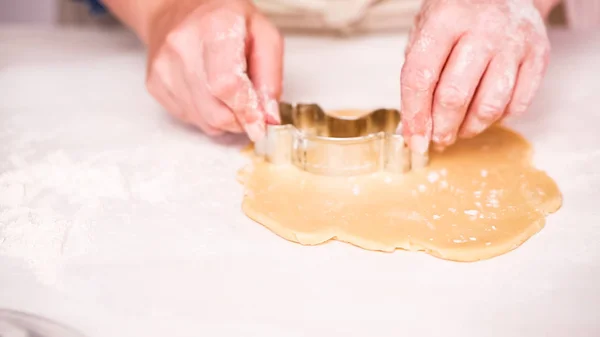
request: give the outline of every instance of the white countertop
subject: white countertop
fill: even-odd
[[[168,336],[173,337],[228,336],[600,336],[600,144],[598,99],[600,92],[600,35],[552,31],[553,59],[543,87],[528,115],[511,124],[535,144],[537,166],[548,171],[564,192],[564,208],[548,218],[547,227],[515,251],[488,261],[467,264],[443,261],[421,253],[398,252],[389,254],[365,251],[339,242],[308,248],[283,240],[241,214],[242,189],[233,177],[244,162],[237,149],[244,141],[230,137],[215,142],[172,121],[144,91],[144,52],[129,34],[85,31],[58,31],[0,27],[0,236],[9,237],[0,243],[0,306],[37,313],[78,328],[91,337]],[[327,108],[399,106],[399,77],[405,36],[384,36],[346,40],[288,38],[286,54],[286,99],[321,101]]]

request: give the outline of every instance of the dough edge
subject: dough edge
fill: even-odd
[[[487,251],[459,247],[452,249],[444,249],[444,254],[434,249],[429,248],[422,244],[409,241],[407,245],[396,244],[392,245],[387,245],[369,240],[350,234],[342,229],[329,227],[319,232],[300,232],[289,229],[268,217],[254,211],[248,204],[245,197],[242,203],[242,211],[251,219],[275,234],[291,242],[307,246],[314,246],[324,244],[334,240],[346,243],[365,250],[379,252],[392,253],[398,250],[417,252],[424,252],[434,257],[455,262],[473,262],[486,260],[509,253],[522,245],[545,227],[547,216],[559,210],[563,203],[563,195],[555,181],[543,170],[537,168],[533,164],[534,150],[531,146],[524,155],[521,164],[525,168],[545,175],[554,185],[558,193],[554,198],[550,199],[536,207],[539,218],[530,226],[512,240],[495,245],[496,254],[491,254]],[[520,142],[529,143],[521,134],[503,125],[493,126],[508,132],[518,138]],[[244,179],[241,173],[251,168],[252,162],[239,170],[238,181],[245,187]],[[252,157],[252,147],[243,149],[243,154],[249,158]]]

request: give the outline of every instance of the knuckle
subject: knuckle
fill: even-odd
[[[179,50],[182,45],[184,45],[185,44],[181,41],[184,40],[184,33],[181,32],[183,31],[179,29],[175,29],[171,31],[165,36],[165,47],[170,48],[174,50]]]
[[[451,109],[456,110],[460,109],[466,106],[467,104],[468,95],[466,91],[459,88],[455,86],[444,86],[439,89],[437,96],[437,100],[439,105],[447,109]]]
[[[165,57],[161,54],[156,55],[153,60],[152,59],[149,67],[149,71],[150,75],[155,76],[162,73],[165,69],[166,63]]]
[[[550,49],[549,45],[544,44],[539,46],[534,47],[533,51],[532,52],[535,62],[542,62],[546,63],[549,59],[550,55]]]
[[[169,77],[168,74],[170,71],[172,62],[167,55],[163,52],[158,54],[152,61],[148,70],[148,81],[155,82]]]
[[[184,23],[172,30],[165,36],[162,50],[162,54],[168,55],[170,60],[177,60],[180,62],[184,61],[189,53],[190,49],[197,49],[201,48],[201,40],[197,38],[197,30],[188,23]]]
[[[503,108],[501,102],[488,101],[484,101],[480,103],[477,107],[476,112],[477,117],[482,121],[489,122],[493,121],[499,117],[503,112]]]
[[[145,82],[146,89],[154,98],[161,96],[165,92],[167,84],[163,82],[161,75],[156,71],[150,70],[147,75]]]
[[[533,37],[530,42],[528,46],[528,53],[527,57],[529,58],[530,62],[541,63],[546,63],[550,60],[551,45],[548,36],[542,36],[540,37]]]
[[[541,62],[544,64],[544,67],[549,63],[550,59],[550,53],[551,51],[550,46],[546,46],[541,52],[540,57]]]
[[[515,115],[521,115],[527,110],[529,106],[529,101],[517,100],[512,103],[510,109],[510,114]]]
[[[433,71],[429,69],[425,68],[416,68],[409,66],[407,66],[402,69],[402,73],[401,75],[403,79],[402,84],[402,88],[412,91],[428,91],[432,90],[435,82],[434,75]]]

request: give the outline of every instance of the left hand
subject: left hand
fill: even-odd
[[[265,136],[265,124],[279,124],[279,117],[277,100],[281,92],[282,82],[283,41],[278,31],[255,7],[250,0],[162,0],[165,4],[156,12],[146,36],[149,49],[147,84],[148,90],[171,114],[185,122],[198,127],[208,135],[215,136],[228,132],[237,133],[245,132],[253,142]]]
[[[458,137],[471,137],[480,133],[497,121],[508,115],[519,115],[526,111],[539,87],[548,62],[550,48],[542,16],[531,0],[425,0],[413,28],[406,52],[406,59],[401,76],[401,86],[403,121],[403,133],[412,151],[426,153],[431,140],[437,148],[444,148],[454,143]]]

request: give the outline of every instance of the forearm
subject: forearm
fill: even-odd
[[[561,2],[561,0],[534,0],[534,3],[536,7],[540,12],[543,18],[546,19],[549,15],[551,11],[557,4]]]
[[[144,43],[148,42],[149,31],[152,19],[157,11],[168,3],[174,0],[103,0],[103,4],[107,6],[113,14],[117,16],[122,22],[133,30]]]

